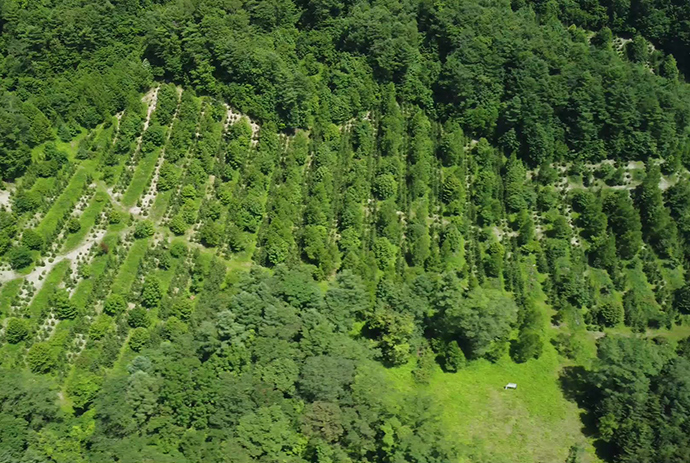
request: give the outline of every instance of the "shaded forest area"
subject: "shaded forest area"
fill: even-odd
[[[405,1],[77,0],[32,2],[0,0],[0,263],[1,368],[0,383],[0,462],[351,462],[548,461],[683,462],[690,456],[690,276],[690,88],[684,80],[687,6],[671,2],[481,1]],[[489,445],[494,436],[464,440],[442,414],[447,405],[428,391],[440,375],[459,377],[477,365],[528,365],[549,358],[557,364],[540,381],[556,382],[584,411],[584,432],[552,444],[543,454],[503,454]],[[454,421],[481,420],[468,414]]]

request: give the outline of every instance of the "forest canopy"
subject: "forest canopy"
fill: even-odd
[[[567,462],[685,462],[690,454],[690,87],[687,83],[690,9],[683,2],[584,0],[109,0],[0,0],[0,462],[170,462],[413,463],[562,461]],[[502,389],[518,380],[519,389]]]

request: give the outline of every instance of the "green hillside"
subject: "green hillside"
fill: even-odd
[[[263,463],[687,462],[690,454],[690,86],[685,82],[684,29],[690,10],[672,2],[499,1],[495,0],[322,2],[198,0],[4,1],[0,10],[0,462]]]

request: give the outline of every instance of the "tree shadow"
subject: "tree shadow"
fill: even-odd
[[[582,425],[582,433],[587,437],[595,439],[593,443],[597,456],[604,461],[611,461],[614,456],[614,450],[610,444],[598,438],[597,420],[592,407],[596,400],[598,391],[590,385],[587,377],[589,373],[584,367],[579,366],[564,367],[559,377],[559,382],[564,395],[567,399],[575,402],[581,410],[580,418]]]
[[[579,406],[582,411],[580,416],[583,426],[582,431],[586,436],[591,437],[597,434],[596,418],[592,409],[593,399],[595,399],[596,391],[590,385],[587,379],[588,372],[583,366],[571,366],[563,368],[559,378],[560,385],[565,397],[569,400],[574,401]]]
[[[569,366],[563,368],[559,378],[560,385],[566,398],[576,402],[580,407],[587,408],[587,399],[591,398],[592,392],[587,380],[587,370],[581,366]]]

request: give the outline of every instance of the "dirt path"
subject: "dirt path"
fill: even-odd
[[[124,114],[124,110],[115,115],[116,120],[115,133],[112,142],[113,146],[115,145],[118,139],[120,123],[122,118]]]
[[[671,187],[671,186],[676,183],[671,181],[666,177],[662,176],[659,183],[659,188],[663,191],[664,191]]]
[[[58,256],[51,262],[46,261],[44,266],[37,266],[32,272],[27,275],[22,275],[12,270],[0,271],[0,282],[4,283],[11,280],[24,277],[26,281],[33,283],[36,293],[41,290],[46,278],[40,278],[43,274],[47,275],[59,264],[65,260],[76,261],[80,254],[88,254],[92,246],[101,241],[105,234],[105,230],[99,230],[95,236],[89,235],[79,246],[67,253]]]
[[[150,211],[153,206],[157,193],[157,187],[161,168],[165,159],[165,148],[171,136],[174,123],[178,116],[180,103],[181,101],[182,89],[178,86],[178,104],[168,128],[165,143],[162,148],[158,158],[151,182],[148,189],[141,200],[142,207],[136,206],[130,208],[129,212],[139,218],[144,210]]]
[[[244,117],[248,119],[251,129],[252,133],[251,138],[251,143],[253,147],[258,143],[259,137],[260,126],[248,116],[239,112],[237,112],[226,103],[225,102],[225,106],[227,111],[225,127],[226,132],[230,124],[234,124]]]
[[[156,108],[157,102],[157,98],[159,87],[152,89],[141,99],[147,106],[147,115],[144,121],[143,129],[136,140],[135,147],[129,160],[126,165],[126,168],[133,173],[136,168],[136,162],[138,154],[140,153],[144,134],[149,126],[152,114]]]
[[[142,133],[148,129],[153,111],[157,108],[157,103],[158,93],[160,86],[158,86],[148,92],[142,99],[143,102],[147,103],[148,106],[146,120],[145,118],[144,127]]]
[[[10,196],[11,192],[8,188],[4,190],[0,190],[0,209],[4,208],[8,210],[11,210],[11,205]]]

